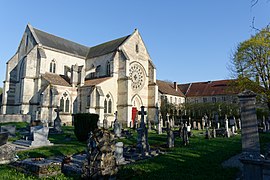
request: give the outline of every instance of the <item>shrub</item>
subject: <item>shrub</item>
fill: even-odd
[[[79,141],[86,141],[88,138],[88,134],[92,131],[93,131],[97,128],[97,124],[99,117],[99,115],[97,114],[83,113],[79,113],[81,114],[74,114],[74,131],[75,135]]]

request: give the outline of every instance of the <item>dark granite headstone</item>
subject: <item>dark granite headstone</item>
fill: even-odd
[[[7,143],[9,133],[7,132],[0,132],[0,146],[1,146]]]

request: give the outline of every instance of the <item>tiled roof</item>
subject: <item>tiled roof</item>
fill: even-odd
[[[99,78],[87,80],[85,81],[84,86],[92,86],[97,85],[111,78],[112,77],[101,77],[103,78]]]
[[[122,45],[122,44],[130,35],[126,36],[107,42],[104,43],[90,48],[89,53],[88,51],[87,59],[103,55],[116,51],[119,46]]]
[[[161,93],[166,94],[177,96],[185,97],[184,96],[184,95],[179,88],[178,88],[177,92],[174,88],[174,84],[169,82],[158,80],[157,81],[158,89]]]
[[[41,44],[49,47],[67,52],[73,54],[81,56],[86,57],[89,47],[84,46],[74,42],[56,36],[42,31],[37,29],[33,28]]]
[[[179,88],[188,91],[184,93],[187,97],[202,96],[225,95],[230,94],[238,94],[238,92],[232,91],[232,90],[229,85],[230,83],[231,82],[235,80],[219,80],[217,81],[198,82],[194,83],[182,84],[178,85]],[[189,86],[190,86],[188,89],[186,88]]]
[[[68,79],[64,75],[60,75],[51,73],[44,73],[46,74],[42,74],[42,77],[46,80],[51,84],[54,85],[67,86],[71,86]]]

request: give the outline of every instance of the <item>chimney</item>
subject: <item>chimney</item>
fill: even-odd
[[[177,92],[177,82],[174,82],[174,88]]]

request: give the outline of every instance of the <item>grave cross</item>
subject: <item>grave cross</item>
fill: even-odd
[[[57,107],[54,111],[57,113],[57,117],[55,118],[59,118],[60,116],[59,112],[60,113],[62,111],[58,105]]]
[[[145,107],[143,106],[141,106],[141,111],[137,112],[139,113],[140,116],[141,114],[141,122],[145,123],[144,122],[144,116],[147,115],[147,112],[145,111],[144,110]]]

